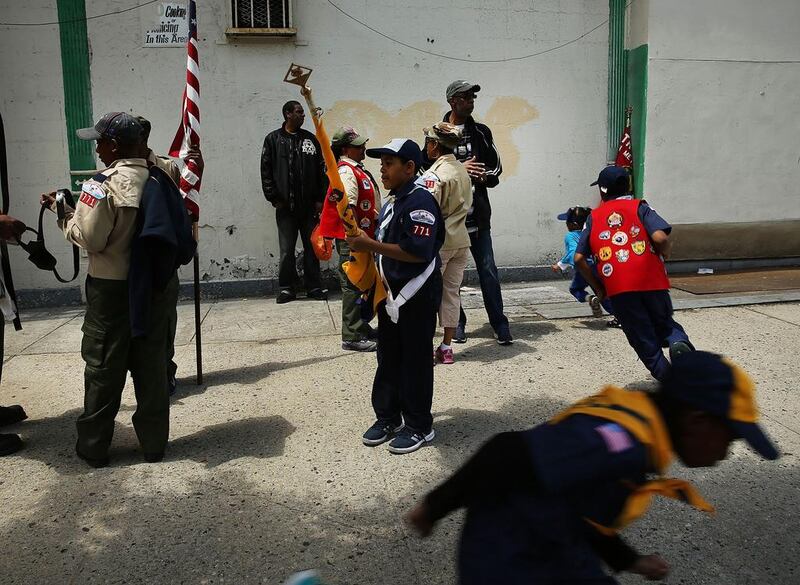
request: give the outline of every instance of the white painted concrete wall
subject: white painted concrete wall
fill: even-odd
[[[736,0],[651,0],[649,22],[649,81],[645,189],[646,196],[670,221],[684,223],[759,221],[800,218],[800,33],[800,3],[796,0],[773,0],[767,4]]]
[[[453,79],[466,78],[482,84],[475,115],[489,123],[496,135],[506,169],[499,187],[492,191],[497,261],[503,265],[537,264],[553,257],[560,250],[564,228],[554,217],[568,205],[587,201],[592,191],[586,186],[603,163],[606,126],[607,30],[605,26],[570,47],[531,59],[500,64],[472,64],[431,57],[391,43],[342,16],[322,0],[294,2],[298,41],[229,42],[223,33],[230,20],[229,0],[208,0],[199,6],[203,148],[207,164],[202,193],[201,252],[204,272],[215,278],[275,276],[278,250],[273,211],[264,201],[260,186],[259,159],[264,135],[281,124],[280,106],[287,100],[300,98],[297,88],[281,82],[290,61],[314,67],[311,83],[319,105],[329,111],[326,121],[329,130],[346,121],[372,137],[372,145],[405,134],[421,141],[421,128],[440,119],[447,107],[443,90]],[[593,0],[538,2],[507,1],[496,3],[431,0],[409,2],[341,0],[337,4],[371,25],[412,45],[444,54],[479,59],[507,58],[537,52],[576,38],[607,18],[607,4]],[[119,16],[112,27],[100,20],[90,21],[94,109],[96,113],[119,108],[141,112],[154,122],[151,145],[164,151],[176,127],[185,56],[183,49],[141,48],[140,32],[147,15],[144,9]],[[88,14],[128,3],[88,0]]]
[[[35,228],[39,207],[37,202],[40,193],[49,188],[69,187],[69,164],[65,130],[64,105],[58,26],[26,27],[0,27],[0,109],[5,125],[11,202],[10,213]],[[0,0],[0,22],[57,22],[55,2],[35,1],[23,3],[13,0]],[[27,261],[27,254],[16,246],[10,246],[10,253],[16,288],[62,287],[49,273],[40,271]],[[66,273],[71,271],[71,253],[55,226],[54,217],[51,213],[46,234],[51,250]]]
[[[421,141],[421,128],[440,119],[447,107],[443,90],[453,79],[466,78],[482,84],[475,115],[493,129],[505,168],[499,187],[491,191],[496,258],[501,266],[547,263],[561,253],[564,226],[554,216],[570,205],[590,203],[596,195],[588,185],[604,163],[606,126],[607,30],[605,26],[565,48],[530,59],[500,63],[467,63],[426,55],[394,44],[341,15],[323,0],[295,0],[294,10],[298,39],[230,42],[223,32],[230,22],[230,0],[208,0],[199,3],[203,151],[207,162],[202,195],[201,247],[202,271],[213,279],[275,277],[278,249],[274,215],[262,197],[259,170],[260,150],[265,134],[281,125],[280,107],[287,99],[300,99],[297,88],[281,82],[290,61],[314,67],[312,85],[319,105],[328,111],[326,122],[330,132],[338,123],[351,123],[372,138],[372,145],[403,134]],[[411,0],[400,4],[391,0],[336,0],[341,7],[389,35],[426,50],[464,58],[505,59],[545,50],[577,38],[607,19],[607,3],[594,0],[502,1]],[[16,88],[3,83],[0,92],[12,142],[11,184],[18,199],[13,210],[30,222],[35,215],[34,195],[49,187],[65,185],[68,170],[58,38],[55,27],[2,31],[3,79],[24,79]],[[143,48],[142,31],[154,24],[156,7],[152,6],[88,22],[94,115],[121,108],[147,116],[153,123],[151,146],[164,153],[176,129],[184,76],[185,52],[182,48]],[[52,3],[33,0],[23,9],[9,0],[0,0],[7,20],[55,20],[55,9],[30,9]],[[55,280],[19,259],[15,263],[20,287],[55,287]],[[86,0],[86,13],[91,16],[130,7],[128,0]],[[53,243],[64,266],[68,260],[68,247]],[[35,142],[22,131],[34,123]],[[19,198],[23,193],[32,199],[24,209]]]

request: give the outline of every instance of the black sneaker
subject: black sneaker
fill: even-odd
[[[324,301],[328,300],[328,296],[327,291],[320,288],[317,288],[310,291],[308,291],[306,297],[309,299]]]
[[[82,454],[78,449],[77,444],[75,449],[77,456],[89,465],[94,468],[101,468],[106,467],[109,463],[108,457],[96,458],[88,457]]]
[[[402,423],[398,424],[390,422],[377,420],[362,436],[362,442],[368,446],[377,446],[387,441],[394,434],[402,431],[404,427]]]
[[[394,439],[390,443],[388,448],[391,453],[398,454],[403,454],[410,453],[417,450],[426,443],[432,441],[436,435],[432,428],[429,433],[425,434],[414,431],[406,427],[400,431]]]
[[[366,337],[368,340],[377,342],[378,338],[378,332],[377,328],[369,327],[368,333],[367,333]]]
[[[496,332],[497,338],[497,343],[502,346],[507,346],[513,344],[513,338],[510,332],[510,329],[508,325],[504,325]]]
[[[22,421],[28,418],[22,406],[18,405],[13,405],[6,407],[0,407],[0,426],[4,426],[14,424]]]
[[[20,437],[15,434],[0,434],[0,456],[4,456],[12,454],[18,451],[23,447],[23,443]]]
[[[157,463],[162,461],[164,457],[164,452],[163,451],[156,453],[143,453],[144,459],[147,463]]]
[[[290,302],[296,300],[296,295],[292,291],[283,289],[285,290],[281,290],[276,300],[276,304],[282,304]]]
[[[347,351],[368,352],[376,351],[378,345],[373,341],[362,339],[364,340],[352,341],[343,341],[341,345],[342,349]]]
[[[669,351],[670,361],[674,361],[677,356],[694,351],[692,347],[688,342],[678,341],[679,342],[672,343],[669,347]]]
[[[459,323],[456,328],[456,330],[453,338],[453,342],[461,344],[466,343],[467,339],[465,331],[465,326]]]

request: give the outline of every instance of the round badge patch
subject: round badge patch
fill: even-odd
[[[362,218],[359,224],[362,229],[369,229],[372,223],[369,218]]]
[[[614,228],[619,228],[623,223],[623,217],[620,213],[614,212],[608,216],[607,221],[609,227],[613,229]]]
[[[363,211],[367,211],[371,209],[372,205],[370,201],[365,199],[360,202],[360,206]]]
[[[613,236],[611,240],[613,244],[619,246],[623,246],[627,244],[628,238],[627,234],[621,231],[616,231]]]
[[[613,272],[613,267],[612,265],[607,263],[608,264],[604,264],[601,268],[601,272],[604,277],[610,277]]]
[[[603,230],[597,237],[601,240],[610,240],[611,236],[611,234],[610,230]]]
[[[612,256],[612,248],[606,246],[599,249],[598,254],[599,259],[604,262],[610,260]]]
[[[635,238],[639,235],[640,231],[640,227],[634,225],[630,228],[629,232],[631,237]]]

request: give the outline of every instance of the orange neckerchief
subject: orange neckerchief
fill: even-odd
[[[556,424],[572,415],[583,414],[612,421],[626,429],[640,442],[646,447],[649,462],[661,477],[638,487],[628,498],[620,515],[611,526],[603,526],[589,519],[585,519],[602,533],[612,535],[637,519],[647,511],[653,496],[658,495],[683,501],[704,512],[713,513],[715,508],[708,503],[690,483],[684,480],[663,477],[673,458],[671,442],[664,421],[653,403],[643,391],[630,391],[614,386],[606,386],[599,393],[578,402],[553,418],[549,424]]]

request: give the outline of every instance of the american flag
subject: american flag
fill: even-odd
[[[184,159],[191,145],[199,146],[200,142],[199,131],[200,127],[199,96],[200,92],[196,5],[195,0],[189,0],[189,35],[187,43],[187,58],[186,83],[182,100],[181,121],[168,155]],[[186,207],[196,220],[199,216],[199,209],[198,200],[201,181],[201,172],[194,161],[188,160],[182,169],[179,188],[183,196]]]

